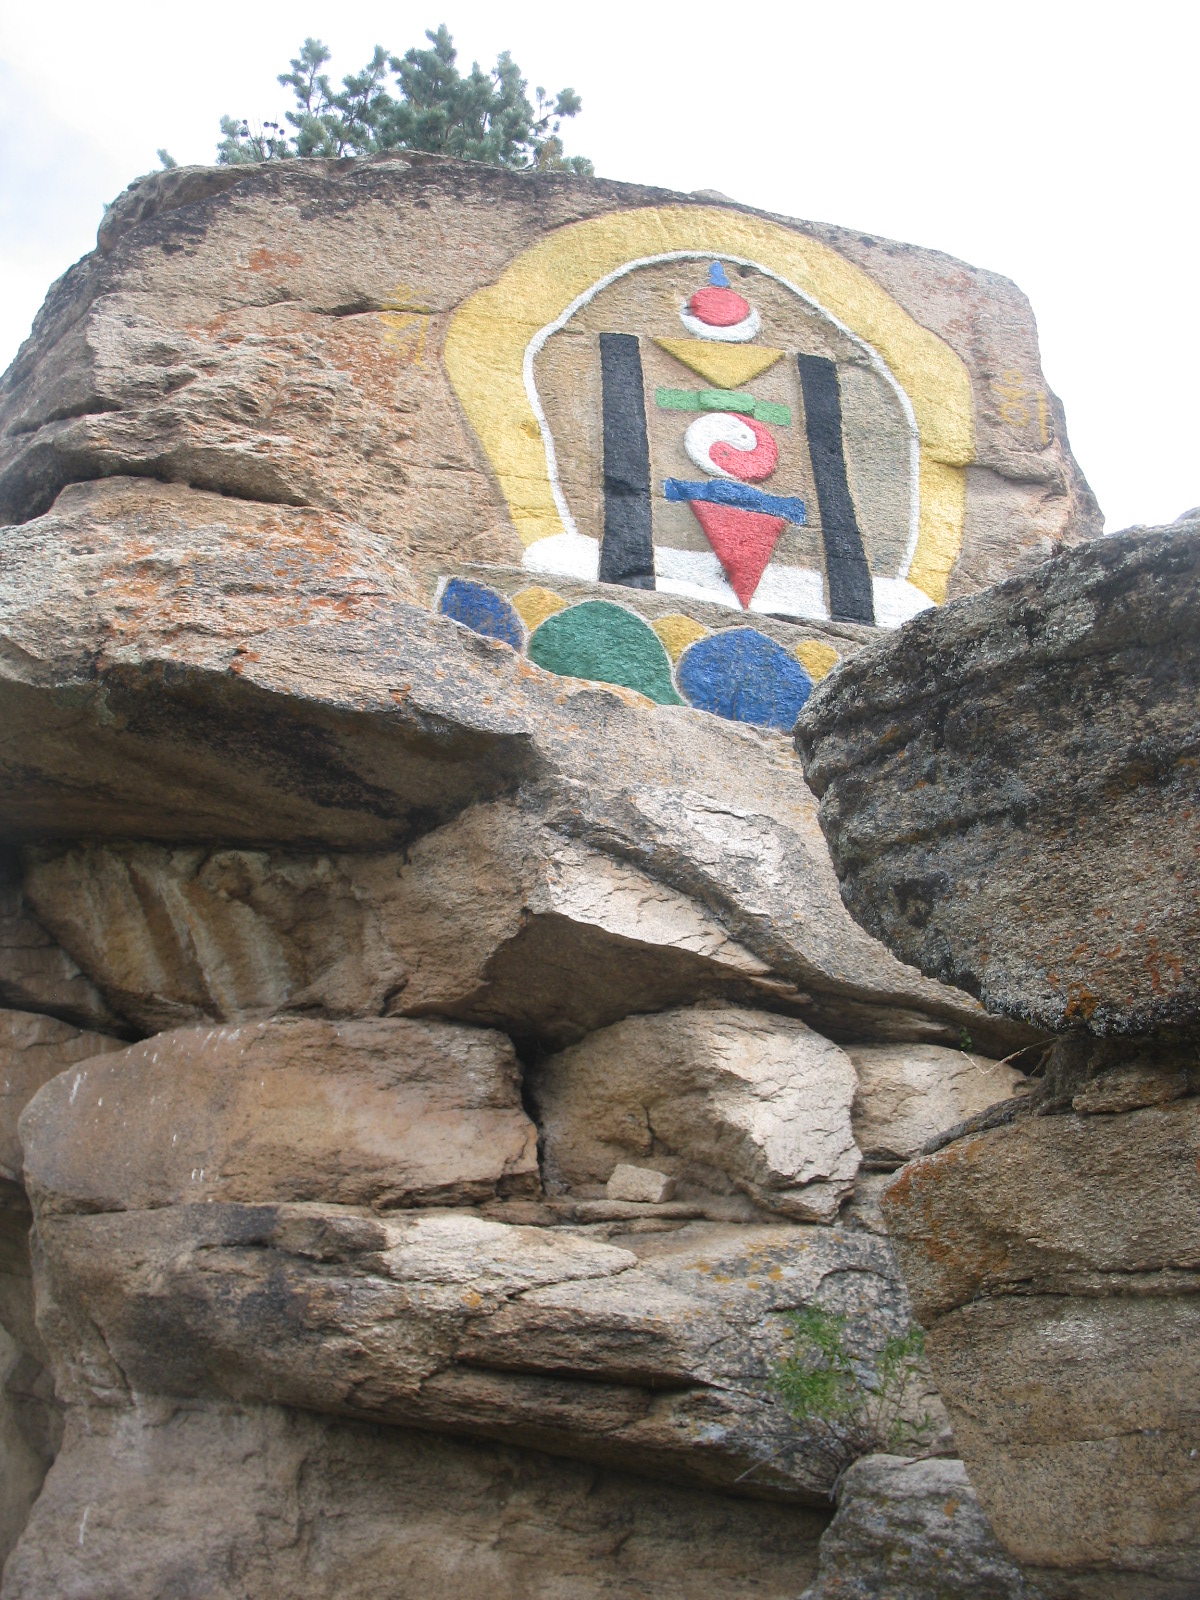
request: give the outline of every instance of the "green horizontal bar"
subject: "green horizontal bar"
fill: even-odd
[[[686,411],[700,410],[699,395],[693,391],[658,387],[656,391],[656,403],[659,408]]]
[[[755,415],[757,402],[752,396],[735,392],[716,389],[701,390],[698,397],[700,410],[731,412]]]
[[[660,387],[656,389],[656,403],[659,408],[683,411],[723,411],[754,416],[758,420],[787,427],[791,426],[792,415],[789,407],[778,403],[760,400],[739,392],[713,389],[694,391]]]
[[[755,401],[754,417],[759,421],[774,423],[781,426],[790,427],[792,420],[792,413],[788,406],[778,403],[766,401]]]

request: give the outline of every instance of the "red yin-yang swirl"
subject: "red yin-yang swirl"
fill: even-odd
[[[728,287],[706,286],[694,292],[687,306],[692,315],[707,326],[718,327],[731,327],[745,320],[750,315],[750,305],[743,297]]]
[[[709,452],[710,459],[717,467],[746,482],[759,482],[769,477],[777,465],[778,449],[775,439],[762,423],[747,416],[740,416],[739,420],[751,429],[757,441],[755,448],[750,451],[744,451],[721,439],[714,443]]]

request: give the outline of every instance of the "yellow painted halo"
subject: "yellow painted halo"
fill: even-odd
[[[876,353],[909,402],[919,441],[918,520],[907,580],[940,604],[962,542],[967,466],[974,458],[974,414],[969,374],[964,363],[942,339],[918,323],[869,276],[824,243],[765,219],[712,207],[672,206],[618,212],[560,228],[517,257],[496,282],[468,298],[451,319],[443,353],[451,382],[492,463],[518,533],[526,546],[564,531],[549,472],[541,431],[526,390],[524,367],[529,342],[597,284],[627,264],[689,252],[751,262],[793,288]]]

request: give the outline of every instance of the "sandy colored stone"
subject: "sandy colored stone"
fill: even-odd
[[[377,1214],[322,1203],[247,1205],[214,1202],[152,1210],[40,1216],[37,1237],[39,1328],[52,1355],[59,1392],[73,1404],[125,1405],[131,1395],[230,1396],[504,1441],[730,1490],[746,1473],[756,1489],[821,1504],[832,1474],[821,1441],[798,1429],[774,1397],[769,1378],[787,1343],[781,1312],[815,1301],[846,1313],[855,1347],[868,1351],[908,1325],[908,1308],[887,1243],[859,1230],[689,1223],[651,1234],[628,1225],[558,1228],[512,1224],[466,1211]],[[930,1382],[912,1405],[940,1411]]]
[[[993,1061],[970,1052],[931,1045],[850,1045],[845,1048],[859,1079],[852,1115],[854,1137],[866,1160],[877,1165],[899,1165],[916,1155],[928,1141],[995,1105],[1025,1091],[1029,1082],[1023,1073],[1001,1061]]]
[[[234,1027],[176,1030],[90,1062],[48,1084],[24,1113],[21,1138],[31,1153],[26,1182],[45,1210],[132,1210],[219,1200],[259,1203],[312,1200],[383,1208],[419,1204],[454,1204],[539,1190],[535,1129],[521,1107],[517,1064],[509,1041],[497,1034],[436,1022],[381,1019],[335,1023],[299,1020]]]
[[[26,1537],[5,1576],[5,1600],[158,1600],[168,1592],[187,1600],[277,1600],[285,1594],[327,1600],[487,1600],[500,1595],[540,1600],[608,1600],[615,1583],[629,1600],[724,1600],[751,1578],[761,1600],[791,1600],[815,1570],[817,1541],[828,1514],[652,1481],[515,1449],[253,1406],[150,1406],[131,1414],[94,1412],[72,1426]]]
[[[80,1030],[52,1017],[31,1013],[0,1010],[0,1179],[19,1184],[22,1173],[22,1154],[17,1132],[17,1122],[26,1104],[47,1081],[76,1063],[107,1052],[124,1049],[125,1041],[102,1034]]]
[[[43,1012],[83,1027],[120,1026],[96,987],[31,915],[20,891],[20,863],[11,857],[0,859],[0,1002],[18,1010]]]
[[[1194,1023],[1200,1014],[1200,900],[1190,889],[1200,869],[1200,523],[1137,530],[1061,555],[1029,575],[936,613],[927,613],[887,643],[859,653],[815,690],[798,722],[797,737],[849,908],[861,923],[923,970],[980,994],[988,1006],[1053,1029],[1085,1025],[1096,1032],[1121,1034]]]
[[[1010,1293],[1030,1283],[1049,1293],[1113,1292],[1119,1279],[1128,1289],[1181,1288],[1200,1267],[1200,1101],[1195,1096],[1114,1116],[1023,1117],[1011,1125],[959,1140],[904,1167],[889,1187],[882,1205],[919,1316],[926,1321],[980,1296]]]
[[[1051,1591],[1066,1595],[1184,1600],[1196,1591],[1200,1457],[1194,1454],[1200,1423],[1200,1302],[1194,1292],[1173,1296],[1112,1294],[1098,1298],[1032,1294],[980,1300],[940,1318],[927,1335],[927,1353],[982,1503],[1004,1547]]]
[[[591,1035],[562,1054],[538,1063],[529,1080],[541,1127],[547,1183],[567,1188],[605,1184],[617,1162],[653,1163],[694,1189],[736,1187],[768,1208],[809,1221],[829,1221],[852,1188],[860,1157],[851,1132],[850,1107],[855,1091],[855,1072],[843,1050],[797,1021],[733,1007],[704,1007],[634,1017]]]
[[[675,830],[673,859],[625,852],[640,824],[636,810],[587,828],[582,795],[570,809],[533,791],[523,801],[478,805],[397,855],[167,847],[148,843],[37,848],[27,853],[25,892],[41,917],[126,1017],[148,1032],[201,1020],[237,1020],[299,1010],[341,1016],[398,1013],[458,1017],[559,1045],[625,1016],[721,995],[802,1012],[817,1025],[870,1037],[946,1035],[949,1022],[899,1003],[888,957],[874,974],[864,962],[848,993],[838,930],[801,920],[793,939],[809,956],[804,969],[761,917],[740,917],[745,940],[732,936],[730,897],[756,893],[751,873],[771,866],[783,843],[760,818],[738,840],[735,818],[717,835],[726,848],[725,906],[710,909],[714,818],[678,806],[660,819]],[[736,864],[746,873],[741,890],[730,881]]]
[[[44,1364],[46,1352],[36,1328],[30,1247],[30,1237],[33,1220],[31,1206],[23,1186],[0,1180],[0,1325],[22,1349]]]
[[[790,1600],[811,1578],[829,1464],[771,1389],[791,1310],[816,1303],[844,1313],[859,1355],[909,1326],[910,1308],[886,1237],[834,1215],[854,1180],[853,1068],[833,1040],[975,1046],[996,1058],[1035,1036],[899,962],[848,915],[796,754],[786,737],[552,675],[430,610],[438,575],[523,559],[496,477],[446,376],[443,345],[454,310],[563,225],[631,207],[706,202],[554,174],[522,175],[419,157],[166,174],[138,183],[105,214],[99,247],[56,286],[0,390],[0,831],[9,843],[0,916],[0,1002],[78,1027],[155,1035],[50,1078],[24,1112],[30,1192],[0,1181],[0,1318],[34,1364],[47,1360],[68,1412],[68,1440],[7,1571],[4,1597],[331,1595],[727,1596],[744,1588]],[[794,224],[859,264],[967,364],[977,428],[955,593],[1097,531],[1098,518],[1041,375],[1032,313],[1012,285],[940,257],[835,229]],[[546,1129],[546,1168],[572,1143],[605,1159],[571,1195],[540,1193],[536,1130],[522,1104],[514,1039],[532,1080],[622,1028],[658,1041]],[[868,388],[848,382],[849,470],[870,543],[895,555],[897,432]],[[620,1159],[678,1181],[684,1200],[613,1200],[603,1189]],[[580,413],[580,460],[563,464],[595,502],[597,417]],[[830,623],[812,637],[847,660],[867,630]],[[1092,1123],[1132,1092],[1114,1081],[1087,1102]],[[809,487],[799,431],[787,482]],[[816,522],[788,553],[818,559]],[[796,396],[783,365],[762,391]]]
[[[503,803],[477,807],[416,843],[407,855],[291,856],[268,852],[89,846],[33,856],[26,881],[29,895],[123,1013],[147,1029],[205,1018],[231,1020],[304,1009],[339,1016],[392,1012],[456,1016],[556,1041],[577,1036],[629,1012],[728,991],[799,1002],[697,902],[628,865],[547,828],[532,810]]]
[[[306,580],[323,603],[281,604],[250,541],[211,539],[223,562],[208,568],[203,606],[182,595],[171,561],[147,561],[129,575],[129,495],[143,495],[137,515],[149,541],[160,515],[188,535],[219,514],[212,497],[188,492],[184,509],[157,485],[80,488],[96,498],[94,519],[78,502],[64,526],[56,513],[6,534],[0,628],[21,668],[1,682],[0,821],[15,836],[79,838],[161,839],[173,848],[190,842],[384,850],[443,825],[469,807],[521,787],[524,806],[546,826],[694,900],[779,980],[831,1010],[829,1025],[860,1036],[956,1040],[965,1025],[983,1049],[1022,1042],[1011,1025],[988,1023],[978,1005],[907,970],[859,930],[845,911],[797,759],[781,737],[680,708],[648,708],[629,693],[550,678],[503,647],[398,599],[375,598],[363,611],[353,568],[333,541],[325,541]],[[208,623],[232,605],[239,625],[227,634]],[[191,1019],[186,1012],[153,1017],[154,1029]]]
[[[619,1163],[615,1168],[605,1187],[608,1199],[657,1204],[673,1199],[676,1187],[675,1180],[656,1170]]]
[[[1035,1600],[1042,1592],[1025,1577],[996,1541],[962,1463],[956,1459],[917,1460],[884,1454],[861,1458],[849,1467],[837,1487],[838,1512],[821,1540],[818,1578],[800,1600],[938,1600]]]
[[[61,1440],[62,1418],[54,1400],[52,1376],[0,1327],[0,1566],[4,1564],[24,1528]]]
[[[1200,1385],[1200,1178],[1200,1100],[1191,1095],[1128,1110],[1020,1117],[1009,1125],[958,1140],[902,1169],[882,1197],[889,1233],[927,1335],[927,1352],[962,1455],[998,1536],[1012,1555],[1042,1573],[1053,1592],[1081,1596],[1188,1595],[1200,1562],[1200,1463],[1195,1455]]]

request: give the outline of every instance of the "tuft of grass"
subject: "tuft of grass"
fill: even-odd
[[[902,1334],[889,1337],[879,1350],[866,1357],[852,1355],[846,1343],[847,1318],[814,1306],[787,1314],[790,1348],[776,1365],[769,1382],[794,1421],[801,1425],[834,1470],[834,1486],[846,1468],[859,1457],[881,1451],[910,1452],[923,1446],[933,1426],[927,1412],[915,1421],[904,1414],[904,1399],[911,1382],[923,1373],[924,1334],[915,1324]]]

